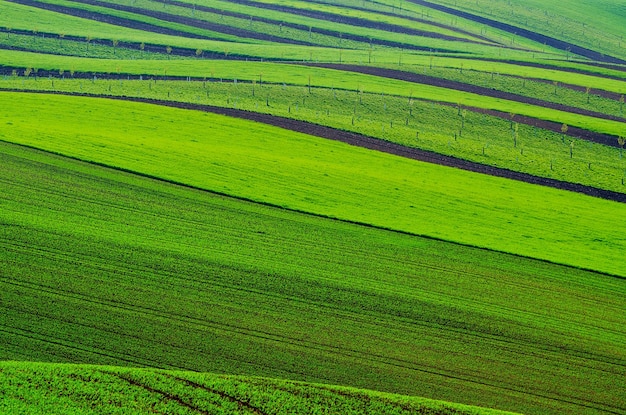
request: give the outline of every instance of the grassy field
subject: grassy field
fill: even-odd
[[[73,415],[92,414],[95,406],[99,413],[133,415],[158,413],[179,414],[213,413],[254,414],[313,414],[322,412],[329,415],[394,414],[400,415],[417,413],[435,415],[513,415],[513,413],[406,396],[396,395],[345,387],[293,382],[267,378],[227,376],[189,372],[123,368],[106,366],[32,364],[9,362],[0,364],[0,389],[3,394],[0,411],[7,411],[14,414],[49,413],[60,407],[64,407],[64,414]]]
[[[200,49],[208,53],[220,54],[224,56],[245,56],[259,59],[306,60],[341,62],[411,63],[422,58],[421,53],[400,48],[376,47],[372,48],[367,44],[365,48],[353,49],[350,44],[336,46],[331,48],[312,45],[262,44],[251,44],[246,38],[239,42],[231,42],[196,39],[143,32],[129,27],[112,25],[12,3],[3,1],[0,5],[0,26],[7,28],[76,36],[84,38],[116,40],[135,44],[146,43],[161,45],[164,49],[167,46],[189,48],[192,56],[195,50]],[[442,51],[449,53],[459,53],[465,56],[490,56],[499,59],[513,59],[535,60],[542,57],[551,58],[560,56],[559,52],[547,49],[543,52],[539,49],[532,51],[527,51],[456,41],[450,41],[421,37],[413,37],[414,46],[422,46],[425,50]],[[386,40],[397,40],[402,41],[403,37],[397,34],[393,37],[383,36]]]
[[[548,178],[587,186],[603,197],[625,193],[624,122],[625,67],[603,64],[412,1],[156,0],[6,0],[0,2],[0,382],[0,413],[41,414],[163,413],[284,414],[501,414],[500,410],[529,415],[614,415],[626,413],[625,204],[579,194],[417,161],[263,124],[204,112],[197,104],[275,115],[330,127],[516,172],[530,182]],[[551,36],[623,59],[624,8],[615,0],[557,2],[486,0],[435,0],[443,4]],[[344,65],[332,70],[305,65],[317,63],[341,63],[402,70],[406,76],[427,75],[413,82],[391,79],[399,74],[366,75]],[[151,104],[127,101],[128,96],[160,100]],[[578,134],[611,143],[597,144],[578,138]]]
[[[255,123],[210,114],[135,103],[121,103],[97,99],[49,96],[43,103],[38,95],[1,93],[2,100],[11,102],[0,121],[7,126],[1,139],[203,188],[289,208],[514,253],[626,276],[626,269],[620,255],[625,246],[621,231],[613,225],[626,207],[622,204],[426,164],[361,149]],[[509,239],[510,233],[522,233],[523,241]],[[106,114],[107,129],[102,131],[100,122]],[[432,222],[431,217],[446,217],[445,221]]]
[[[626,16],[626,9],[621,1],[615,0],[584,1],[580,0],[570,1],[565,4],[555,1],[526,0],[514,3],[506,0],[459,0],[440,0],[439,3],[482,14],[492,19],[498,20],[523,27],[615,56],[625,59],[623,38],[626,34],[623,23]]]
[[[0,223],[3,259],[1,267],[2,317],[0,334],[3,347],[0,359],[127,365],[275,377],[352,386],[539,414],[581,414],[623,410],[624,366],[624,279],[450,243],[324,219],[229,198],[114,171],[2,143],[2,191]]]
[[[463,110],[460,115],[457,106],[446,106],[416,99],[409,104],[406,98],[323,88],[314,88],[268,84],[212,81],[206,82],[135,80],[36,79],[31,77],[28,81],[23,78],[0,80],[0,89],[42,90],[126,97],[143,97],[168,101],[197,103],[264,113],[308,121],[381,139],[477,162],[532,174],[624,193],[626,189],[621,180],[626,170],[626,161],[620,155],[620,149],[569,137],[565,140],[561,132],[553,132],[522,124],[512,124],[509,120]],[[514,140],[512,128],[517,128],[517,136]]]
[[[498,110],[507,113],[527,116],[561,123],[611,135],[616,137],[626,135],[626,128],[622,122],[597,118],[496,98],[434,86],[331,69],[317,68],[302,68],[295,65],[280,65],[278,70],[272,70],[274,64],[269,63],[251,62],[245,65],[238,65],[231,63],[223,64],[218,61],[204,62],[204,76],[212,78],[223,75],[229,78],[237,77],[241,80],[308,85],[312,83],[316,86],[390,95],[409,97],[444,102],[456,105]],[[60,57],[54,56],[47,62],[43,58],[39,60],[38,69],[57,69],[62,70],[109,73],[123,72],[158,76],[173,75],[181,73],[170,68],[175,65],[165,64],[159,61],[147,61],[153,65],[150,71],[141,61],[125,62],[102,60],[86,60],[78,58]],[[66,64],[65,69],[60,62],[60,58]],[[202,76],[201,72],[197,70],[196,75]],[[234,66],[240,68],[233,71]]]

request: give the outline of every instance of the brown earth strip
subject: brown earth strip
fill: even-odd
[[[245,38],[269,41],[280,43],[314,46],[314,43],[298,41],[287,38],[275,36],[225,25],[218,24],[192,18],[185,17],[163,12],[152,11],[148,9],[128,6],[96,0],[71,0],[74,2],[92,5],[151,17],[164,21],[172,22],[182,24],[188,26]],[[132,24],[133,20],[128,20],[132,23],[129,27],[135,28]]]
[[[472,57],[472,60],[501,63],[507,63],[519,66],[524,66],[545,69],[551,69],[563,72],[575,73],[589,75],[602,78],[619,80],[622,81],[626,81],[625,77],[614,76],[577,68],[573,68],[569,67],[524,61],[510,60],[498,60],[490,58]],[[590,66],[604,67],[612,66],[607,69],[613,69],[626,72],[626,67],[623,67],[611,65],[604,65],[588,62],[576,62]]]
[[[441,28],[459,33],[468,36],[470,36],[488,43],[497,45],[506,46],[490,38],[465,30],[452,26],[429,20],[417,18],[415,17],[387,12],[376,10],[376,11],[362,7],[345,4],[341,6],[343,7],[354,10],[374,13],[387,16],[400,18],[411,21],[425,24]],[[309,0],[310,3],[315,3],[323,5],[328,5],[328,3],[321,1]],[[373,3],[385,6],[390,6],[385,4],[374,1],[370,1]],[[399,10],[402,10],[401,6]]]
[[[431,48],[417,46],[405,43],[390,41],[352,34],[318,28],[312,29],[311,26],[289,23],[271,19],[254,16],[255,21],[282,26],[298,30],[307,31],[311,30],[315,34],[319,34],[337,38],[341,38],[354,41],[376,45],[400,48],[410,50],[429,51]],[[231,17],[246,19],[250,19],[253,17],[242,13],[230,12],[200,5],[195,5],[174,0],[154,0],[162,3],[211,13],[215,13]],[[463,53],[460,50],[455,53]]]
[[[480,23],[541,43],[565,51],[569,51],[574,54],[588,58],[595,61],[619,64],[626,64],[625,60],[603,54],[593,50],[589,49],[529,30],[518,27],[460,10],[423,0],[407,0],[413,3],[436,10]]]
[[[433,32],[418,30],[396,25],[381,22],[377,22],[360,18],[345,16],[318,11],[300,9],[282,5],[263,3],[259,3],[248,0],[226,0],[232,3],[282,12],[338,23],[365,28],[375,29],[394,33],[398,33],[422,37],[434,38],[453,41],[468,42],[468,39],[448,36]],[[440,52],[447,52],[458,53],[459,51],[440,49],[436,50]],[[480,42],[472,42],[481,44]]]
[[[133,97],[106,96],[90,94],[15,90],[5,90],[7,91],[92,97],[146,103],[184,109],[203,111],[262,123],[293,131],[346,143],[352,145],[416,160],[460,169],[524,182],[558,189],[570,191],[617,202],[626,203],[626,194],[579,184],[561,181],[506,169],[482,164],[415,148],[408,147],[367,136],[307,122],[272,115],[207,105]]]
[[[42,9],[69,15],[86,19],[93,20],[118,26],[129,27],[149,32],[175,36],[202,39],[211,39],[208,37],[194,34],[140,22],[128,19],[116,17],[99,13],[82,10],[64,6],[47,3],[39,2],[35,0],[5,0],[7,1],[28,6]]]
[[[624,122],[624,118],[550,102],[506,92],[450,80],[396,70],[366,66],[341,64],[298,63],[301,65],[328,68],[354,72],[434,86],[466,92],[538,106],[608,120]],[[568,135],[614,147],[618,146],[617,137],[574,127],[568,127]],[[515,115],[515,121],[525,124],[557,132],[561,132],[562,123],[553,122],[525,116]],[[501,118],[510,119],[511,114],[500,111],[473,107],[463,107],[469,110],[489,114]],[[444,105],[455,105],[449,103],[437,102]]]

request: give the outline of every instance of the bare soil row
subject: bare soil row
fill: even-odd
[[[106,96],[76,93],[48,92],[41,91],[36,93],[95,97],[153,104],[177,108],[208,112],[262,123],[327,139],[343,142],[351,145],[391,154],[411,159],[509,179],[583,194],[599,198],[626,203],[626,194],[553,179],[535,176],[528,174],[478,163],[419,149],[404,146],[379,139],[355,133],[336,129],[308,122],[270,115],[229,108],[198,104],[131,97]],[[14,92],[34,92],[28,91],[14,90]]]
[[[564,41],[529,30],[477,15],[449,7],[423,0],[408,0],[411,2],[426,7],[476,22],[508,32],[552,47],[599,62],[619,64],[626,64],[625,60],[614,57]]]
[[[201,5],[193,5],[175,0],[155,0],[165,4],[218,14],[244,19],[253,19],[256,21],[271,24],[282,27],[305,31],[310,31],[315,34],[319,34],[349,40],[383,46],[422,51],[430,50],[430,48],[416,46],[408,43],[391,41],[336,31],[318,28],[313,29],[312,26],[308,26],[254,16],[255,17],[241,13],[231,12]],[[432,34],[428,37],[445,39],[445,36],[435,33],[427,32]],[[255,6],[261,7],[267,5],[255,3]],[[454,38],[455,40],[466,41],[466,39],[460,39]]]
[[[340,64],[330,64],[300,63],[301,65],[321,67],[349,71],[417,83],[429,85],[466,92],[538,106],[592,117],[622,122],[626,121],[619,117],[533,98],[455,81],[391,69],[386,69],[367,66]],[[569,126],[567,135],[613,147],[618,147],[617,137],[587,130],[580,128]],[[515,114],[515,121],[521,123],[561,133],[562,123],[550,121]],[[510,119],[512,114],[500,111],[467,106],[463,108],[476,112],[488,114],[501,118]],[[453,105],[445,102],[439,103],[445,105]]]
[[[165,21],[183,24],[189,26],[226,34],[246,38],[292,44],[311,45],[310,43],[296,41],[236,28],[230,26],[215,24],[195,19],[154,11],[92,0],[80,0],[81,3],[144,15]],[[171,29],[134,20],[86,10],[30,0],[8,0],[8,1],[87,19],[149,32],[181,37],[213,40],[218,39],[208,36],[204,36],[189,32]]]

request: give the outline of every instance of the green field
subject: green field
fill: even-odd
[[[514,3],[506,0],[441,0],[437,2],[453,7],[457,7],[484,15],[489,18],[532,29],[542,33],[586,47],[626,59],[623,49],[624,43],[623,38],[626,34],[623,23],[626,18],[626,9],[621,1],[616,0],[574,1],[565,3],[554,1],[526,0]]]
[[[623,279],[450,243],[325,219],[210,194],[4,144],[2,148],[2,222],[4,260],[1,280],[3,296],[2,359],[127,365],[266,376],[354,386],[508,409],[528,413],[588,413],[620,406],[609,400],[624,388],[624,342]]]
[[[622,150],[554,132],[511,121],[509,116],[503,119],[429,101],[415,100],[379,94],[304,86],[291,86],[265,83],[261,85],[232,80],[223,82],[216,78],[208,82],[136,80],[69,79],[55,79],[51,80],[15,78],[0,81],[0,88],[128,97],[142,97],[173,102],[188,102],[271,114],[315,123],[358,133],[411,147],[424,149],[486,164],[564,181],[572,182],[623,193],[626,189],[622,181],[626,167]],[[618,139],[612,139],[612,144],[617,145]]]
[[[297,210],[483,247],[626,276],[626,267],[619,254],[624,248],[623,236],[614,223],[626,207],[622,204],[426,164],[360,149],[255,123],[205,113],[133,103],[114,103],[107,100],[51,96],[42,103],[38,95],[2,93],[0,97],[11,104],[6,109],[0,122],[8,125],[0,139],[206,189]],[[519,230],[525,239],[511,243],[507,235]],[[106,113],[107,128],[103,131],[98,121]],[[445,221],[430,221],[433,216],[446,217]],[[593,218],[586,215],[586,211],[594,211]],[[499,207],[500,213],[492,208],[494,204]]]
[[[626,65],[606,63],[625,56],[622,48],[626,10],[617,0],[555,2],[486,0],[379,1],[343,0],[2,0],[0,8],[0,413],[15,414],[432,414],[616,415],[626,413],[626,238],[624,193],[626,176],[624,104]],[[539,41],[497,28],[499,22],[547,35],[572,45]],[[435,153],[428,163],[387,153],[414,154]],[[493,23],[456,15],[456,9],[493,19]],[[595,197],[558,189],[573,188]]]
[[[368,414],[373,412],[399,415],[418,413],[436,415],[513,415],[513,413],[406,396],[389,394],[352,388],[285,381],[264,378],[202,374],[191,372],[138,369],[102,366],[33,364],[8,362],[0,364],[0,389],[3,393],[3,400],[0,404],[0,411],[14,413],[43,413],[63,407],[66,415],[92,414],[94,407],[111,414],[137,415],[150,414],[154,412],[184,414],[206,413],[269,414],[292,414],[306,411],[342,415]]]

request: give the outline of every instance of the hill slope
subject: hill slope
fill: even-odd
[[[419,414],[430,415],[514,415],[513,413],[419,398],[330,385],[314,384],[255,377],[229,376],[190,372],[124,368],[108,366],[66,365],[16,362],[0,362],[0,413],[22,414],[57,413],[77,415],[105,414],[144,415],[157,413],[170,414],[224,414],[289,415],[293,414],[380,415],[394,414],[399,415]]]
[[[625,388],[626,360],[623,354],[626,320],[622,302],[626,280],[590,272],[409,235],[326,219],[238,200],[71,160],[2,143],[0,181],[3,186],[0,215],[2,256],[0,267],[1,316],[0,341],[3,345],[0,359],[128,365],[265,376],[353,386],[540,414],[615,412],[625,408],[619,397]]]
[[[338,412],[432,413],[413,398],[382,396],[383,391],[537,415],[626,414],[625,205],[626,196],[625,117],[624,8],[617,0],[588,1],[424,0],[1,0],[0,5],[0,253],[0,359],[155,368],[150,370],[13,363],[0,365],[0,387],[10,388],[9,412],[48,413],[119,411],[273,413],[284,402],[292,413],[332,409]],[[382,392],[329,392],[331,384]],[[445,404],[444,413],[490,412]],[[234,374],[240,378],[197,374],[191,372]],[[263,400],[250,406],[251,390]],[[260,380],[252,375],[292,381]]]

